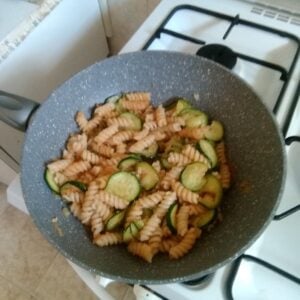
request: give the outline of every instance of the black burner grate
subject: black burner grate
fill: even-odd
[[[300,278],[293,275],[265,261],[251,255],[243,254],[233,263],[232,269],[227,279],[225,290],[226,296],[228,300],[233,300],[233,291],[232,293],[234,283],[240,266],[243,260],[252,261],[250,262],[258,264],[261,266],[270,270],[299,285],[300,285]],[[292,208],[285,211],[284,212],[274,216],[274,221],[280,221],[292,215],[300,210],[300,204]],[[285,139],[285,144],[290,145],[295,142],[300,142],[300,136],[291,136]]]
[[[156,39],[160,39],[162,33],[164,34],[196,44],[201,45],[207,45],[206,41],[205,41],[165,28],[169,20],[180,10],[188,10],[212,16],[216,18],[229,21],[229,25],[223,36],[224,41],[227,38],[235,26],[242,25],[251,27],[287,38],[295,42],[297,46],[297,49],[289,69],[287,69],[279,65],[254,57],[240,53],[234,52],[238,58],[273,70],[280,73],[280,79],[283,83],[281,90],[275,104],[273,111],[276,114],[282,102],[283,96],[287,88],[289,80],[294,69],[296,62],[300,55],[300,41],[298,37],[292,34],[242,19],[238,15],[232,16],[213,11],[199,7],[196,7],[192,5],[181,5],[175,7],[167,16],[146,43],[142,49],[146,51]],[[297,96],[295,96],[291,104],[288,115],[284,124],[283,125],[283,134],[286,135],[289,125],[292,112],[296,105],[298,100]]]

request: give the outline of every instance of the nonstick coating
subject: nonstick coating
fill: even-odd
[[[38,110],[30,127],[27,132],[23,151],[21,177],[21,182],[26,204],[31,216],[42,233],[57,249],[70,260],[91,271],[110,278],[133,283],[164,283],[190,280],[208,274],[242,254],[261,233],[271,219],[280,198],[285,177],[285,158],[282,141],[274,120],[262,102],[246,84],[224,68],[203,58],[172,52],[148,51],[120,55],[99,62],[80,72],[54,91]],[[66,218],[62,212],[62,203],[47,187],[43,178],[45,162],[59,156],[69,134],[77,130],[74,120],[75,113],[79,110],[89,113],[93,104],[102,102],[109,96],[128,91],[150,91],[155,105],[175,96],[190,98],[194,105],[208,113],[211,118],[219,120],[224,124],[229,157],[232,166],[234,182],[229,191],[225,193],[222,206],[224,218],[223,222],[201,238],[191,252],[180,260],[170,260],[164,255],[156,256],[151,265],[129,254],[124,245],[100,248],[92,244],[87,230],[72,215]],[[58,220],[58,225],[63,232],[63,236],[59,235],[52,222],[55,216]]]

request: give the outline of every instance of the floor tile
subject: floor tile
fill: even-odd
[[[132,0],[128,1],[110,0],[109,3],[109,8],[112,26],[113,36],[110,40],[111,53],[115,54],[119,52],[119,51],[143,22],[146,18],[148,14],[147,11],[147,0]]]
[[[4,184],[0,183],[0,215],[1,215],[3,211],[7,208],[9,204],[7,203],[6,194],[6,188],[7,188]]]
[[[35,300],[35,298],[33,296],[19,288],[18,286],[7,280],[1,276],[0,277],[0,299],[10,300]]]
[[[80,299],[89,300],[94,300],[98,299],[88,287],[84,284],[71,267],[67,262],[64,257],[58,254],[55,259],[48,271],[42,279],[34,293],[34,295],[37,299],[42,300],[54,299],[58,300],[62,299],[63,300],[82,300]]]
[[[0,219],[0,275],[13,282],[15,282],[24,290],[29,292],[33,289],[36,288],[41,278],[45,273],[53,261],[58,252],[44,239],[35,241],[28,230],[28,221],[29,217],[11,206],[9,206],[3,213]]]
[[[162,0],[147,0],[147,13],[150,14],[154,9],[161,1]]]

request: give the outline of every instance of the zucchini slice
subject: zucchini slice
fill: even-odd
[[[207,166],[204,163],[200,162],[195,162],[187,165],[182,172],[180,178],[182,184],[188,189],[194,192],[200,191],[206,182],[206,178],[204,176],[207,170]]]
[[[141,188],[140,189],[140,184],[138,180],[135,175],[132,174],[124,171],[120,171],[120,172],[115,173],[109,177],[105,190],[119,197],[128,201],[132,201],[133,200],[139,195]]]
[[[142,220],[137,220],[133,221],[133,222],[138,229],[139,230],[141,230],[142,229],[144,225],[144,221]]]
[[[178,204],[177,203],[173,203],[169,208],[166,217],[167,225],[170,230],[173,234],[176,234],[177,231],[176,226],[176,216],[178,208]]]
[[[132,222],[126,228],[123,233],[123,241],[125,242],[129,242],[138,236],[139,230],[139,228],[134,224],[136,223]]]
[[[68,181],[63,184],[60,188],[60,193],[62,194],[65,189],[74,188],[76,188],[80,190],[81,191],[85,192],[87,189],[87,185],[84,183],[79,181],[73,180],[69,181]]]
[[[190,128],[203,126],[208,124],[208,116],[203,112],[199,110],[191,108],[187,108],[183,110],[182,110],[180,114],[180,116],[182,116],[186,123],[186,127]]]
[[[156,154],[158,150],[158,145],[156,142],[154,143],[145,149],[139,152],[138,154],[139,154],[147,158],[151,158],[155,157]]]
[[[191,105],[188,100],[182,98],[177,101],[175,111],[175,115],[179,115],[183,110],[187,108],[191,108]]]
[[[163,167],[163,168],[167,169],[167,170],[172,168],[172,163],[171,165],[168,161],[168,154],[163,154],[160,159],[161,164]]]
[[[50,189],[52,191],[56,193],[56,194],[60,194],[60,189],[56,182],[55,183],[54,176],[54,175],[47,167],[44,173],[44,179],[46,183]]]
[[[135,167],[137,163],[141,160],[139,157],[135,156],[130,156],[121,160],[118,165],[118,168],[122,170],[123,171],[132,171]]]
[[[214,147],[209,141],[205,140],[200,140],[198,143],[199,148],[200,150],[210,162],[211,163],[211,167],[214,168],[217,164],[218,160],[216,152]]]
[[[123,232],[123,241],[127,243],[128,242],[130,242],[133,238],[131,231],[131,224],[129,224],[125,229]]]
[[[208,139],[214,141],[218,141],[222,139],[224,134],[224,130],[223,126],[219,121],[213,120],[211,124],[208,126],[204,132],[204,136]]]
[[[182,138],[178,136],[174,136],[166,143],[165,152],[165,153],[174,152],[181,152],[182,149],[184,145],[184,142]]]
[[[137,167],[138,172],[140,175],[140,182],[142,186],[145,190],[150,190],[156,186],[156,185],[159,181],[159,176],[157,172],[149,163],[145,162],[139,162],[136,167]]]
[[[220,181],[214,176],[209,174],[205,176],[206,180],[206,182],[202,189],[201,188],[199,202],[209,209],[213,209],[217,207],[220,203],[222,198],[223,192],[222,186]]]
[[[209,210],[207,210],[207,211],[201,214],[195,219],[194,224],[194,225],[198,227],[202,227],[210,223],[214,218],[216,214],[216,211],[213,209]]]
[[[123,221],[125,214],[125,210],[117,212],[107,221],[105,228],[106,226],[106,230],[110,231],[120,226]]]
[[[123,96],[123,94],[116,94],[118,95],[113,95],[108,97],[108,98],[105,99],[104,103],[117,103]]]
[[[126,127],[126,129],[138,131],[142,129],[142,122],[140,118],[133,113],[129,112],[125,112],[120,115],[120,117],[130,120],[129,121],[133,124],[130,126]]]

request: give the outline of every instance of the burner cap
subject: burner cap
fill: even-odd
[[[237,61],[237,57],[235,53],[229,48],[223,45],[219,44],[209,44],[202,47],[198,50],[196,54],[214,61],[230,69],[232,69],[235,65]]]

